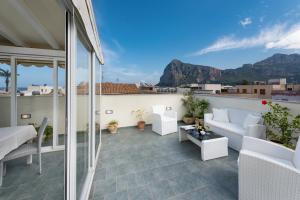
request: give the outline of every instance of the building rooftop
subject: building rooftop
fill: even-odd
[[[115,83],[105,82],[107,83],[102,83],[102,94],[135,94],[139,93],[139,90],[136,84],[120,83]],[[99,87],[98,84],[97,86]]]

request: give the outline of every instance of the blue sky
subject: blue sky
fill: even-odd
[[[213,66],[224,69],[238,67],[245,63],[253,63],[276,53],[300,53],[300,0],[188,0],[93,0],[95,15],[105,58],[104,73],[104,81],[121,82],[135,82],[144,81],[155,84],[159,81],[165,67],[172,59],[176,58],[185,62]],[[24,87],[30,84],[45,84],[52,85],[52,68],[18,67],[18,87]],[[64,76],[64,71],[60,70],[59,83],[63,86]],[[0,77],[0,87],[4,87],[4,79]],[[9,67],[1,64],[2,69]]]
[[[300,0],[251,0],[246,1],[236,0],[227,1],[215,0],[125,0],[93,0],[95,13],[105,58],[104,75],[104,81],[123,82],[137,82],[141,80],[152,83],[157,83],[166,65],[174,58],[190,63],[207,65],[222,68],[233,68],[238,67],[245,63],[253,63],[276,53],[292,53],[299,52],[300,46]]]

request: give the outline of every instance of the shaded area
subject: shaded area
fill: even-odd
[[[48,200],[52,199],[59,200],[63,200],[64,196],[64,151],[56,151],[58,152],[43,153],[42,158],[42,170],[43,170],[41,175],[38,174],[39,170],[38,163],[36,154],[33,157],[33,162],[30,166],[26,164],[26,158],[21,158],[6,162],[7,166],[7,171],[6,175],[3,180],[3,184],[0,188],[0,199],[7,200],[29,200],[33,199],[38,200]]]
[[[143,200],[150,199],[190,200],[195,199],[238,199],[238,178],[237,161],[238,153],[230,149],[228,157],[221,158],[203,162],[201,159],[201,151],[199,147],[188,141],[183,143],[179,143],[177,133],[172,134],[165,136],[160,136],[152,132],[148,125],[143,133],[132,127],[120,129],[118,134],[112,135],[104,131],[102,134],[102,147],[92,188],[91,199],[97,200],[130,199],[139,199]]]

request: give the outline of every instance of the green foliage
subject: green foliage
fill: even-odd
[[[112,120],[107,124],[110,125],[118,125],[118,121],[116,120]]]
[[[53,135],[53,127],[49,125],[47,125],[44,132],[44,141],[48,141]],[[38,132],[38,131],[40,127],[37,127],[35,128],[37,132]]]
[[[208,111],[209,104],[208,101],[199,99],[194,97],[192,92],[187,92],[189,93],[184,94],[184,98],[182,100],[183,104],[185,107],[186,108],[186,112],[185,117],[193,117],[203,119],[204,117],[204,113]]]
[[[241,81],[241,85],[249,85],[249,81],[244,79],[244,80]]]
[[[295,116],[295,117],[291,114],[289,109],[278,104],[273,104],[272,102],[268,102],[268,106],[270,107],[270,111],[264,114],[263,117],[267,126],[267,137],[272,140],[275,140],[280,142],[285,146],[294,149],[295,147],[295,142],[297,138],[293,136],[296,135],[300,133],[300,115]]]

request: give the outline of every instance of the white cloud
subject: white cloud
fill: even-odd
[[[246,18],[240,21],[240,24],[244,27],[248,26],[248,25],[252,24],[252,19],[249,17]]]
[[[290,49],[294,50],[296,49],[300,49],[300,24],[296,24],[291,26],[284,24],[278,24],[271,27],[266,28],[262,30],[256,35],[249,37],[241,38],[237,38],[233,36],[224,36],[212,44],[207,47],[195,52],[189,55],[196,56],[206,54],[208,53],[222,51],[232,49],[239,49],[257,47],[263,47],[266,49]]]
[[[103,47],[103,51],[105,60],[105,63],[103,67],[103,81],[108,82],[116,82],[116,81],[124,83],[136,83],[142,81],[149,83],[155,84],[158,83],[161,73],[157,71],[154,71],[150,73],[145,72],[135,64],[127,64],[123,62],[122,63],[121,55],[122,53],[114,50],[110,48],[106,45],[104,43]],[[120,51],[121,51],[118,47],[116,48]]]

